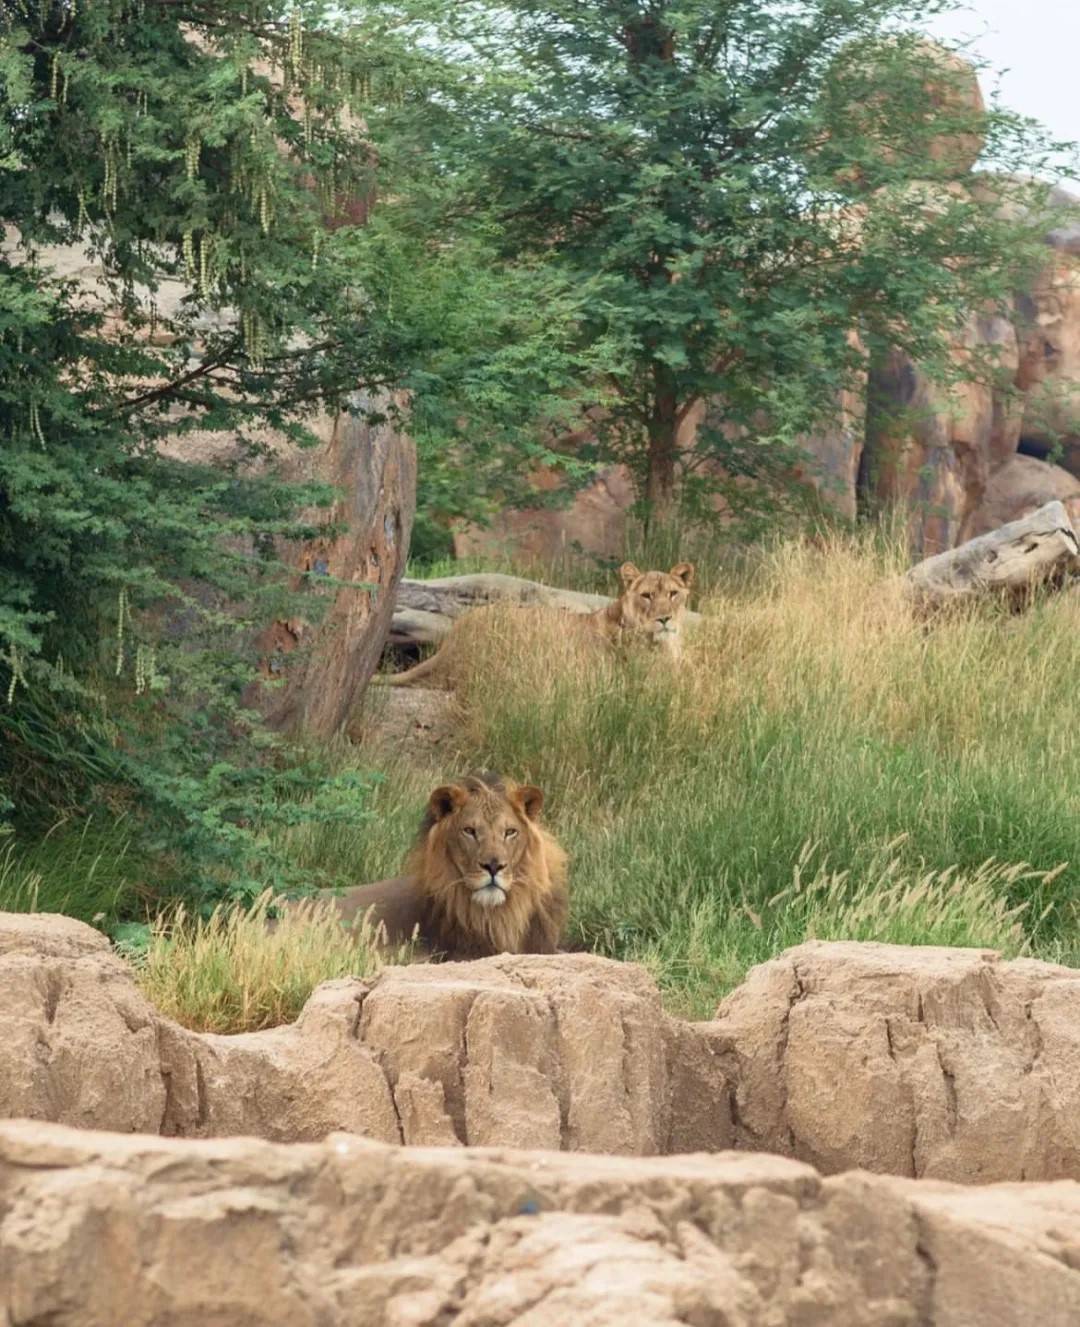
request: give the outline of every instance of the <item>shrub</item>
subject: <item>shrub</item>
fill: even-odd
[[[207,919],[190,915],[182,905],[153,923],[145,952],[135,956],[138,983],[149,1000],[165,1014],[193,1030],[226,1033],[258,1030],[295,1020],[314,988],[322,981],[340,977],[369,975],[389,960],[405,958],[408,950],[380,951],[376,928],[366,923],[351,931],[342,926],[331,900],[306,899],[280,917],[272,929],[267,923],[273,895],[268,890],[249,907],[219,905]]]

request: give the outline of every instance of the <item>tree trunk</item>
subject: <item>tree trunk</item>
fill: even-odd
[[[1080,544],[1063,504],[1054,500],[1027,516],[914,565],[905,575],[905,588],[915,601],[930,606],[944,605],[991,592],[1022,593],[1080,568]]]
[[[361,416],[340,414],[325,445],[298,452],[286,467],[292,479],[313,478],[335,485],[341,495],[333,505],[308,514],[312,524],[340,527],[340,533],[328,534],[286,554],[288,560],[309,577],[322,575],[353,583],[323,591],[332,597],[323,615],[306,622],[301,616],[274,623],[258,637],[264,682],[253,687],[250,700],[262,710],[269,725],[279,730],[300,731],[325,740],[341,731],[376,668],[389,631],[397,588],[406,563],[415,507],[416,462],[414,445],[388,422],[374,426]],[[317,579],[309,592],[318,595]],[[361,405],[369,409],[373,403],[362,399]],[[265,684],[282,678],[276,687]]]
[[[654,361],[653,370],[653,402],[648,429],[648,450],[645,495],[647,510],[647,524],[651,527],[664,525],[671,519],[675,504],[678,416],[678,405],[673,372],[665,365]]]

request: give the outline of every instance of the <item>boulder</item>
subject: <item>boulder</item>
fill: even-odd
[[[879,1327],[890,1325],[1073,1327],[1080,1298],[1080,1186],[1072,1184],[960,1188],[851,1173],[825,1180],[805,1164],[765,1155],[720,1154],[648,1159],[471,1149],[398,1149],[337,1133],[319,1145],[277,1145],[250,1139],[191,1141],[91,1133],[32,1122],[0,1122],[0,1321],[61,1327],[215,1327],[403,1327],[452,1322],[459,1327],[673,1327],[680,1322],[720,1327]]]
[[[385,969],[364,1000],[357,1035],[384,1068],[402,1123],[402,1142],[413,1144],[457,1142],[645,1155],[681,1149],[692,1125],[684,1117],[689,1097],[727,1098],[727,1083],[696,1034],[663,1014],[655,984],[641,968],[579,953],[553,959],[535,956],[504,957],[467,963]],[[730,1123],[713,1110],[701,1116],[696,1145],[718,1148],[731,1143]]]
[[[1031,456],[1016,454],[990,476],[983,499],[971,519],[969,530],[973,538],[1030,515],[1048,502],[1056,500],[1062,502],[1074,526],[1080,530],[1080,479],[1063,468]]]
[[[1080,1178],[1080,1023],[1080,972],[1024,958],[1004,963],[993,951],[810,941],[759,967],[719,1007],[714,1023],[700,1026],[735,1087],[733,1102],[735,1146],[792,1155],[830,1173],[849,1168],[977,1183],[1038,1178]]]
[[[167,1094],[161,1071],[157,1015],[135,987],[129,967],[114,953],[105,935],[80,922],[56,915],[0,913],[0,1117],[22,1116],[83,1127],[155,1133],[160,1130]]]
[[[690,1027],[664,1015],[655,985],[642,969],[589,955],[501,957],[472,963],[389,967],[370,980],[344,979],[319,985],[293,1025],[233,1036],[192,1033],[161,1016],[138,992],[130,969],[93,928],[67,918],[0,913],[0,986],[5,992],[0,1029],[0,1113],[90,1127],[189,1137],[251,1135],[277,1141],[309,1141],[340,1128],[385,1142],[532,1146],[636,1154],[730,1145],[730,1117],[704,1107],[729,1095],[729,1086],[707,1043]]]
[[[560,557],[582,554],[608,558],[622,557],[627,545],[628,512],[635,498],[632,478],[627,466],[613,465],[599,469],[592,481],[561,505],[501,511],[488,526],[466,525],[454,530],[454,552],[456,557],[507,558],[548,563]],[[562,480],[554,470],[539,470],[530,480],[540,494],[560,489]]]

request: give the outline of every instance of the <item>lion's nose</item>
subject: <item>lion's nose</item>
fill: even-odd
[[[666,617],[662,617],[657,619],[661,626],[667,626],[671,620],[670,616]]]
[[[504,869],[506,863],[493,859],[481,864],[487,870],[493,879]]]

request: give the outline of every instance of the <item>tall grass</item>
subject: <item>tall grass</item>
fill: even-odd
[[[618,661],[588,648],[549,616],[510,609],[476,616],[456,682],[465,717],[461,763],[494,766],[546,789],[549,819],[571,852],[574,940],[604,953],[649,961],[679,1007],[704,1012],[754,962],[808,935],[991,946],[1069,961],[1080,958],[1080,744],[1076,739],[1076,678],[1080,661],[1080,599],[1051,596],[1017,616],[992,603],[928,623],[913,616],[899,589],[900,549],[879,537],[851,535],[773,546],[703,600],[704,619],[678,672],[648,655]],[[422,798],[404,781],[387,780],[375,809],[396,826],[403,801],[410,800],[409,833]]]
[[[194,1030],[226,1033],[255,1030],[293,1021],[317,983],[338,977],[367,975],[387,961],[408,955],[378,949],[376,929],[365,924],[349,930],[342,926],[332,903],[308,898],[279,919],[272,930],[266,922],[272,896],[267,892],[249,908],[220,905],[209,918],[190,917],[181,906],[154,922],[147,951],[135,961],[138,982],[145,994],[162,1012]]]
[[[62,821],[30,846],[13,836],[0,841],[0,911],[24,912],[29,911],[58,912],[89,922],[114,919],[125,914],[133,914],[145,892],[145,863],[140,863],[132,850],[129,830],[122,818],[100,822],[88,817],[80,822]]]

